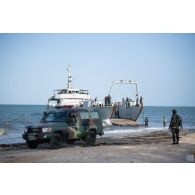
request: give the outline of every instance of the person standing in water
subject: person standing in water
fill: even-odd
[[[148,128],[149,120],[146,116],[145,121],[145,128]]]
[[[164,129],[166,126],[167,120],[166,122],[166,118],[167,117],[163,116],[163,125]]]

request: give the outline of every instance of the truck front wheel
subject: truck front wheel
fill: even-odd
[[[26,143],[28,147],[28,148],[32,149],[36,149],[38,146],[38,142],[36,141],[31,141],[27,140]]]
[[[62,147],[62,136],[60,134],[56,133],[52,136],[52,137],[50,141],[50,148],[53,149],[58,149]]]
[[[86,138],[86,143],[89,145],[94,146],[96,142],[96,133],[93,131],[89,131]]]

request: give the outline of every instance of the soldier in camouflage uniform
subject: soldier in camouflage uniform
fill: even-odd
[[[177,112],[174,108],[174,110],[172,110],[172,116],[169,128],[171,130],[172,134],[173,142],[172,144],[179,144],[179,132],[181,128],[182,130],[182,119],[178,114],[177,116]]]

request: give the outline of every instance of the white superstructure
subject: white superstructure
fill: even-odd
[[[89,102],[90,102],[90,96],[88,90],[86,90],[76,89],[72,88],[72,83],[71,68],[69,64],[67,70],[68,71],[67,82],[67,87],[64,89],[62,89],[54,90],[54,94],[48,100],[48,107],[72,107],[83,106],[84,103]]]

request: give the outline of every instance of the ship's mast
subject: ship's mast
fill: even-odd
[[[67,70],[68,71],[68,75],[67,80],[68,81],[67,84],[67,89],[71,89],[72,87],[72,80],[71,71],[71,67],[69,64]]]

